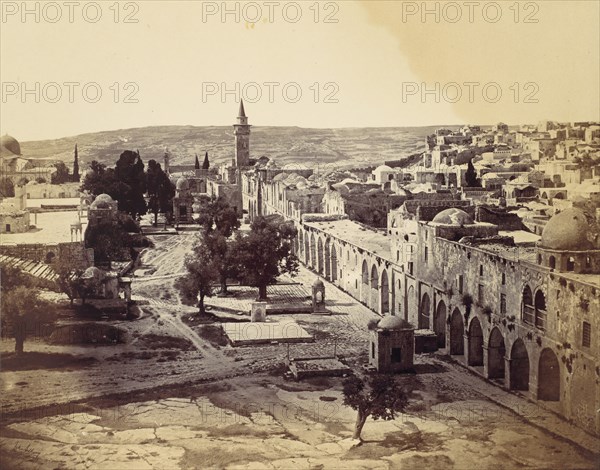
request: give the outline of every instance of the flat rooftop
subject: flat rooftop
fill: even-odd
[[[48,206],[71,206],[80,204],[80,198],[51,198],[31,199],[27,198],[27,208],[39,208],[43,205]]]
[[[3,233],[0,237],[0,245],[19,244],[53,244],[58,243],[71,242],[70,224],[78,219],[78,211],[58,211],[56,212],[43,212],[37,214],[37,224],[35,214],[30,214],[30,224],[36,226],[36,228],[23,233]],[[82,217],[82,231],[81,235],[83,238],[87,224],[87,219]]]
[[[347,219],[334,221],[322,221],[324,222],[315,221],[305,222],[304,225],[311,227],[328,234],[335,238],[339,239],[370,252],[375,254],[380,257],[391,261],[390,238],[382,233],[371,229],[366,228],[355,222]]]

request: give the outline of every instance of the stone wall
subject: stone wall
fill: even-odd
[[[86,249],[81,242],[65,242],[67,243],[49,244],[28,244],[6,245],[0,245],[0,254],[11,256],[24,259],[29,259],[33,261],[45,263],[52,265],[60,262],[64,262],[75,269],[84,269],[94,265],[94,260],[93,249]]]

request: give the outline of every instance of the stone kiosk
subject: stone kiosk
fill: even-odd
[[[386,316],[381,320],[370,330],[369,347],[369,365],[373,367],[379,372],[414,372],[414,327],[404,319],[396,316]]]
[[[325,315],[329,314],[325,306],[325,288],[324,284],[321,279],[317,279],[312,286],[312,314],[318,314]]]

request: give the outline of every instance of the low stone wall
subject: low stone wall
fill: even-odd
[[[49,244],[30,244],[0,245],[0,254],[25,259],[29,259],[33,261],[46,263],[52,265],[63,261],[75,269],[84,269],[94,265],[94,260],[93,249],[88,249],[80,242],[65,242],[67,243]]]

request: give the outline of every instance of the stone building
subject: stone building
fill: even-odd
[[[379,372],[412,372],[414,369],[414,354],[415,350],[414,333],[414,327],[403,319],[397,316],[385,316],[377,325],[370,330],[369,335],[369,365],[373,367]]]

